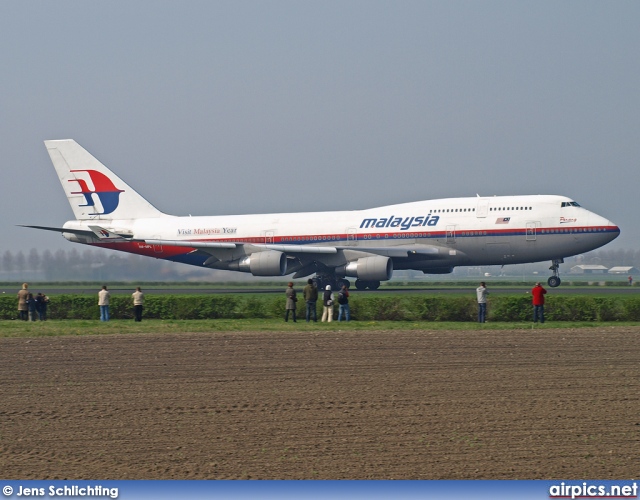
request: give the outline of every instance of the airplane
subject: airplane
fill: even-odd
[[[506,265],[550,260],[552,274],[547,281],[550,287],[560,286],[559,266],[565,258],[599,248],[620,235],[620,228],[607,219],[587,210],[568,197],[552,195],[473,197],[437,199],[377,207],[363,210],[208,216],[172,216],[159,211],[114,173],[73,140],[45,140],[46,147],[75,216],[61,227],[21,226],[59,232],[69,241],[203,267],[249,273],[255,276],[282,276],[293,274],[293,279],[314,275],[320,289],[329,284],[334,288],[351,285],[347,277],[356,278],[355,286],[358,290],[377,289],[382,281],[391,279],[394,270],[419,270],[426,274],[448,274],[457,266]]]

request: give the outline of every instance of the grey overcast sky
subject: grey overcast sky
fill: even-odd
[[[15,227],[19,224],[60,225],[73,217],[42,140],[73,138],[165,213],[200,215],[355,209],[440,197],[521,194],[563,194],[620,225],[623,234],[607,248],[640,248],[639,186],[640,174],[640,2],[636,1],[329,1],[43,1],[1,1],[0,7],[0,140],[2,155],[0,172],[1,252],[32,249],[81,249],[54,233]]]

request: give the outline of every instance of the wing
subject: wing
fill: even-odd
[[[416,244],[388,247],[363,247],[341,246],[297,245],[273,244],[262,244],[238,242],[222,242],[152,239],[131,241],[140,241],[152,245],[163,245],[209,251],[213,255],[216,249],[235,249],[241,247],[245,248],[249,254],[253,252],[270,250],[284,253],[290,256],[297,256],[318,257],[337,254],[341,252],[354,252],[360,254],[378,255],[399,258],[414,256],[432,256],[440,254],[443,248],[435,245],[420,245]]]
[[[262,244],[239,242],[223,242],[149,239],[145,240],[133,240],[143,242],[149,245],[161,245],[185,249],[192,255],[202,256],[204,266],[220,269],[250,270],[249,260],[253,254],[261,254],[259,258],[266,258],[267,252],[284,256],[286,260],[286,274],[295,273],[293,278],[301,278],[319,271],[332,272],[340,271],[345,273],[348,265],[370,257],[378,257],[392,260],[394,269],[417,269],[440,273],[451,271],[451,265],[446,261],[450,259],[451,250],[447,247],[419,244],[401,245],[389,247],[376,247],[270,244]]]

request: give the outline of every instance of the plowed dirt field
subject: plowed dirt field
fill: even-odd
[[[0,340],[0,477],[10,479],[213,479],[218,478],[299,479],[499,479],[629,479],[638,477],[640,458],[640,327],[493,331],[318,332],[305,323],[299,332],[83,336]]]

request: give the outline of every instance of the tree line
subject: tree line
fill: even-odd
[[[80,251],[75,248],[67,250],[43,251],[33,248],[27,252],[20,250],[16,252],[5,250],[0,259],[0,275],[5,279],[53,281],[126,281],[131,279],[149,281],[179,281],[201,276],[211,276],[211,270],[182,265],[166,261],[135,255],[90,248]]]
[[[153,281],[179,281],[191,279],[203,279],[214,280],[219,271],[173,263],[173,262],[136,255],[91,248],[80,251],[76,248],[52,251],[47,249],[43,251],[33,248],[27,252],[6,250],[0,259],[0,281],[36,279],[43,281],[123,281],[130,280]],[[614,250],[602,249],[567,259],[562,271],[566,273],[573,264],[598,264],[609,268],[615,266],[632,266],[640,268],[640,250],[628,250],[620,249]],[[514,275],[518,273],[517,266],[507,266],[505,270],[513,269]],[[548,263],[540,263],[540,270],[546,270]],[[237,279],[242,279],[244,275],[236,273]]]

